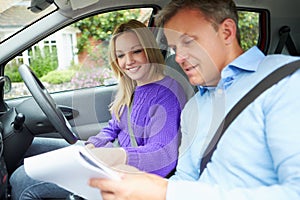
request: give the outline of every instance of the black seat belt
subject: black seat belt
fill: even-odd
[[[297,60],[282,66],[274,71],[266,77],[261,81],[253,88],[241,99],[238,102],[230,111],[222,121],[213,137],[206,149],[203,155],[205,156],[201,159],[200,169],[200,176],[208,164],[211,160],[212,155],[215,150],[220,139],[233,120],[254,100],[267,89],[289,75],[290,75],[296,71],[300,68],[300,60]]]
[[[285,44],[287,48],[287,49],[290,54],[290,55],[294,56],[298,56],[300,54],[297,51],[296,47],[293,40],[292,39],[290,33],[291,30],[289,26],[282,26],[279,31],[279,35],[280,39],[278,43],[274,53],[277,54],[281,54]]]

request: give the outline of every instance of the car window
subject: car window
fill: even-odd
[[[16,1],[6,0],[0,0],[0,44],[4,41],[9,37],[22,29],[27,26],[31,24],[35,21],[39,19],[53,11],[57,8],[54,3],[52,4],[44,10],[40,12],[32,12],[31,10],[35,11],[34,10],[34,9],[31,5],[31,0],[20,0]]]
[[[139,8],[137,9],[131,9],[115,11],[96,15],[83,19],[60,30],[41,41],[25,51],[7,64],[5,68],[5,74],[9,76],[12,82],[12,88],[10,92],[5,95],[5,99],[15,98],[23,96],[31,96],[23,82],[18,71],[18,67],[23,63],[29,65],[45,86],[50,93],[84,88],[108,86],[118,84],[109,66],[107,55],[108,42],[115,26],[120,23],[129,19],[137,19],[147,24],[153,11],[153,8]],[[260,12],[239,10],[239,27],[241,31],[241,41],[242,47],[246,50],[252,46],[259,44],[260,33]]]
[[[261,45],[259,39],[262,33],[261,34],[260,27],[260,23],[261,17],[260,19],[261,12],[257,11],[252,11],[240,10],[238,11],[239,23],[240,35],[241,41],[241,45],[244,50],[248,50],[251,47],[257,45]]]
[[[5,95],[5,99],[7,99],[30,95],[29,91],[26,88],[18,71],[18,67],[22,64],[28,64],[50,93],[84,88],[115,85],[117,82],[108,63],[107,50],[110,37],[116,25],[129,19],[138,19],[147,25],[153,10],[152,8],[139,8],[137,9],[131,9],[115,11],[96,15],[83,19],[60,30],[44,39],[25,51],[7,64],[5,68],[5,74],[10,77],[12,84],[12,88],[10,92]]]

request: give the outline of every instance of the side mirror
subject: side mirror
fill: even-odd
[[[4,90],[4,94],[5,94],[11,91],[12,86],[11,85],[11,81],[9,77],[5,75],[6,76],[1,76],[0,79],[0,83],[4,83],[3,90]]]

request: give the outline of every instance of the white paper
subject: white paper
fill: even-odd
[[[119,179],[118,174],[101,163],[97,162],[88,152],[88,149],[83,146],[76,145],[72,145],[67,147],[42,154],[27,158],[24,161],[24,167],[26,172],[31,178],[43,181],[52,182],[65,189],[88,200],[102,200],[101,194],[99,189],[93,188],[88,185],[89,178],[104,178]],[[100,167],[96,167],[88,163],[80,154],[80,152],[87,157],[92,161]]]

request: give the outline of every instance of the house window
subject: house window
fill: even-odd
[[[57,50],[56,45],[56,41],[54,40],[45,40],[44,43],[44,48],[46,49],[51,53],[56,53],[56,48]]]

